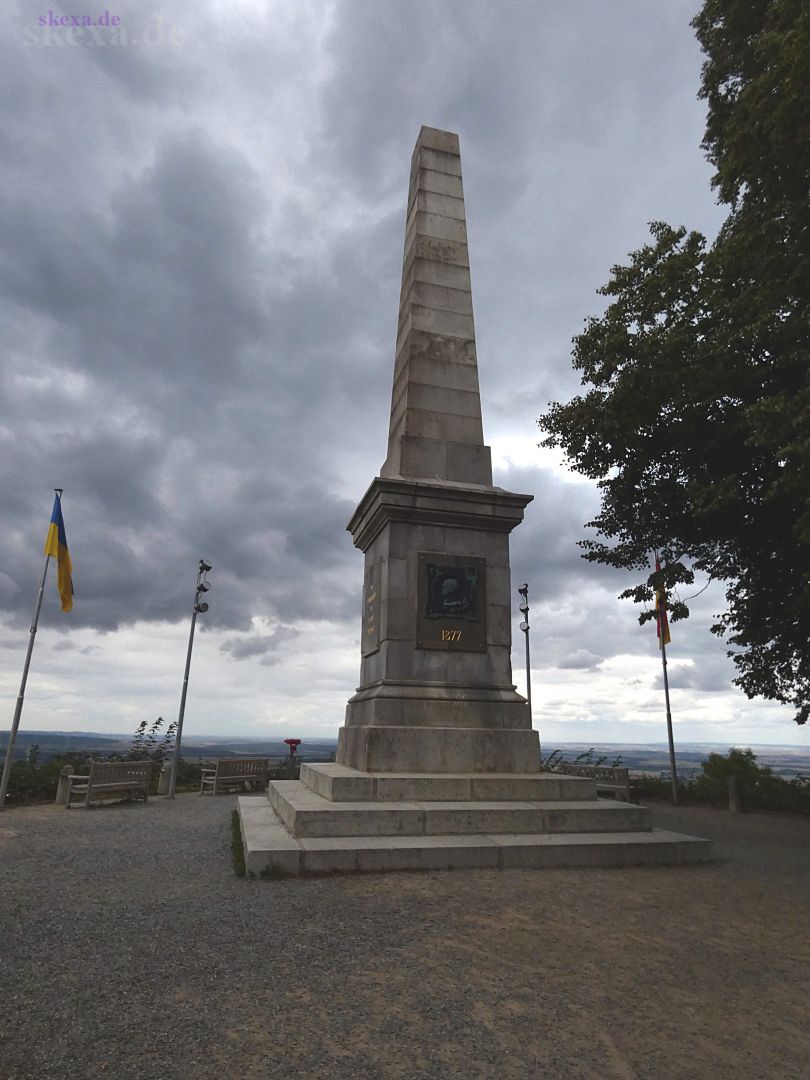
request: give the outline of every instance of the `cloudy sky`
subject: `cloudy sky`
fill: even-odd
[[[385,457],[410,154],[422,123],[460,133],[485,431],[499,486],[535,495],[511,548],[514,583],[531,585],[534,717],[544,743],[665,740],[659,655],[652,626],[639,627],[633,604],[615,599],[629,580],[581,561],[576,544],[597,506],[595,490],[538,447],[538,413],[579,388],[569,360],[571,338],[603,304],[596,291],[657,218],[715,233],[721,219],[701,150],[705,106],[696,99],[701,56],[689,25],[698,0],[319,0],[79,3],[6,4],[0,71],[0,283],[3,335],[1,439],[0,693],[11,724],[54,488],[60,485],[77,592],[73,613],[61,613],[53,579],[46,594],[23,717],[24,728],[131,731],[141,719],[177,716],[197,559],[212,562],[210,611],[198,624],[185,728],[186,733],[333,737],[358,679],[362,561],[344,526]],[[674,631],[669,664],[677,739],[732,744],[802,742],[789,710],[747,700],[731,686],[732,666],[707,627],[724,598],[713,584]],[[92,30],[48,25],[77,12],[109,22]],[[518,689],[524,687],[523,639],[515,624],[514,667]]]

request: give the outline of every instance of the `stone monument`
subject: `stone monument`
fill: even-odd
[[[457,135],[423,126],[412,157],[387,459],[348,524],[355,545],[364,552],[360,686],[348,703],[335,763],[302,765],[300,781],[271,781],[266,799],[240,798],[240,816],[248,871],[288,874],[361,869],[596,865],[701,861],[709,857],[710,844],[695,838],[651,829],[645,807],[597,798],[594,779],[541,772],[539,736],[532,728],[528,705],[512,683],[509,536],[532,497],[493,487],[490,454],[483,437],[459,148]]]
[[[508,538],[532,496],[509,493],[493,486],[490,451],[483,438],[463,193],[458,138],[455,134],[422,127],[412,158],[387,459],[348,524],[355,544],[365,553],[365,571],[361,686],[349,703],[336,760],[359,770],[383,771],[515,773],[540,770],[539,746],[525,699],[516,693],[511,674],[511,599]]]

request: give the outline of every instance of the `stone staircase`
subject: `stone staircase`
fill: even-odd
[[[238,802],[247,870],[254,874],[291,875],[332,872],[471,868],[610,866],[696,863],[712,858],[710,841],[651,828],[646,807],[596,797],[595,780],[556,774],[439,774],[365,773],[337,763],[302,765],[300,781],[271,781],[266,798],[242,797]]]

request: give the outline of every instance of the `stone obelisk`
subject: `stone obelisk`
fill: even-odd
[[[493,486],[490,453],[483,437],[460,155],[457,135],[423,126],[412,157],[387,459],[348,524],[354,543],[365,554],[361,683],[349,704],[339,738],[337,762],[365,772],[450,773],[528,773],[540,771],[539,744],[525,699],[516,692],[511,673],[511,606],[509,532],[520,523],[531,496],[511,493]]]
[[[511,683],[509,533],[522,519],[529,497],[493,487],[489,451],[483,440],[458,139],[454,134],[422,127],[412,162],[388,456],[348,525],[355,543],[365,554],[361,686],[349,702],[335,762],[301,764],[300,780],[272,780],[266,798],[239,798],[239,815],[248,872],[284,875],[365,870],[631,865],[702,861],[712,856],[708,842],[651,828],[646,808],[597,797],[596,779],[540,771],[538,735],[532,730],[528,706]]]

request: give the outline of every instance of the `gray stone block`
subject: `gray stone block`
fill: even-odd
[[[371,872],[409,870],[494,869],[499,866],[499,848],[494,839],[483,837],[387,837],[359,843],[350,837],[344,840],[303,840],[305,872]]]
[[[474,328],[473,315],[464,314],[411,304],[409,316],[413,329],[444,336],[473,340],[475,335]]]
[[[487,642],[491,645],[509,645],[511,641],[511,608],[502,604],[487,603]]]
[[[468,267],[449,264],[421,258],[414,259],[412,277],[414,283],[428,284],[440,287],[460,290],[471,295],[471,285],[470,272]]]
[[[448,440],[475,443],[476,439],[480,440],[482,431],[480,418],[438,412],[409,406],[407,417],[407,428],[403,422],[403,429],[410,435],[440,440],[444,442]]]
[[[475,391],[444,387],[415,382],[409,385],[407,397],[409,407],[419,410],[432,411],[439,415],[444,414],[474,418],[477,422],[480,432],[481,416],[479,393]]]
[[[458,134],[422,125],[415,148],[414,156],[422,159],[427,148],[458,156],[460,155]]]
[[[415,209],[428,213],[456,219],[465,222],[465,210],[463,198],[450,195],[440,194],[432,191],[420,190],[417,195],[415,202]]]
[[[447,472],[446,441],[441,439],[430,439],[405,434],[400,438],[399,459],[400,466],[399,471],[401,475],[411,477],[421,477],[427,479],[439,479],[445,477]]]
[[[339,731],[338,760],[342,763],[366,772],[499,773],[525,773],[539,770],[539,740],[536,732],[525,730],[508,731],[454,728],[431,728],[370,726],[363,728],[345,726]]]
[[[399,558],[389,557],[386,563],[387,583],[387,594],[389,599],[400,599],[411,598],[414,594],[409,590],[408,563],[407,558]]]
[[[415,356],[408,366],[406,377],[417,383],[423,383],[455,390],[479,393],[479,381],[476,367],[467,363],[440,361]]]
[[[469,255],[467,241],[453,241],[423,234],[415,233],[412,239],[412,255],[417,258],[469,268]]]
[[[445,172],[441,172],[426,168],[419,168],[418,175],[414,175],[414,197],[419,190],[457,197],[463,199],[463,184],[461,176],[451,175]]]
[[[425,212],[419,209],[418,204],[414,210],[412,228],[416,234],[462,244],[467,244],[467,234],[465,222],[456,218],[447,217],[441,214]]]
[[[446,529],[442,526],[422,524],[412,525],[401,522],[393,522],[390,527],[390,543],[389,552],[391,558],[400,558],[409,559],[419,551],[444,551]]]
[[[450,311],[462,314],[472,315],[472,298],[469,290],[441,285],[415,280],[411,289],[411,302],[426,307]]]
[[[448,440],[446,444],[446,478],[452,481],[489,486],[492,482],[492,472],[490,448],[486,446],[473,446],[467,443],[459,443]]]
[[[447,153],[440,150],[432,149],[423,146],[419,154],[418,168],[424,168],[461,177],[461,167],[460,158],[457,154]]]
[[[474,340],[458,338],[450,338],[425,331],[412,329],[409,334],[402,338],[398,347],[397,368],[406,361],[422,359],[432,362],[445,362],[471,365],[475,367],[477,379],[477,364]]]
[[[337,763],[302,764],[300,772],[301,782],[304,786],[328,801],[341,801],[350,802],[373,801],[375,797],[375,779],[373,775],[362,773]]]

